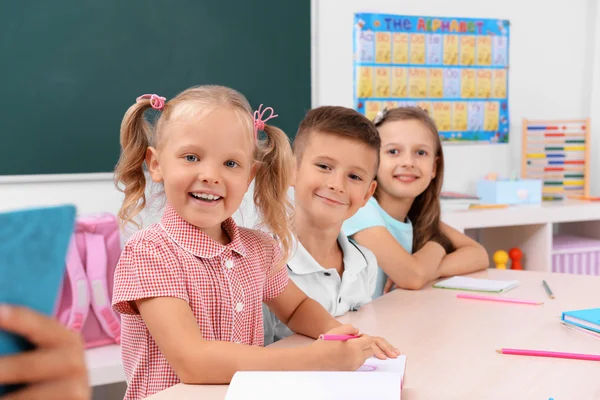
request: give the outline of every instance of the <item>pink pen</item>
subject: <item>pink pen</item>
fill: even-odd
[[[504,348],[495,351],[501,354],[520,355],[527,356],[550,357],[557,358],[576,359],[594,361],[600,361],[600,355],[558,352],[531,350],[515,349]]]
[[[325,340],[336,340],[345,341],[351,339],[359,338],[359,336],[355,335],[351,335],[325,334],[321,334],[318,339]]]
[[[480,300],[484,300],[502,302],[535,305],[543,305],[543,302],[539,302],[526,300],[522,300],[509,298],[498,297],[492,296],[484,296],[482,295],[466,294],[461,293],[457,295],[457,298],[473,299]]]

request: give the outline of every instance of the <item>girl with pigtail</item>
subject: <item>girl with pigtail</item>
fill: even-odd
[[[305,295],[288,277],[285,263],[291,251],[290,206],[287,197],[292,160],[289,140],[282,131],[265,123],[275,116],[271,107],[253,112],[247,100],[237,91],[219,86],[199,86],[186,90],[167,102],[165,98],[154,94],[140,96],[125,114],[121,127],[121,157],[115,171],[115,182],[125,196],[119,216],[123,223],[131,222],[146,205],[146,175],[164,187],[166,205],[161,221],[135,233],[126,244],[115,273],[113,308],[122,315],[122,354],[128,385],[125,399],[142,399],[178,383],[211,384],[228,383],[237,370],[355,370],[374,353],[374,340],[366,334],[349,341],[316,341],[308,347],[289,349],[263,348],[262,302],[293,331],[316,339],[323,333],[359,335],[357,328],[340,324],[319,304]],[[231,217],[238,208],[253,178],[255,182],[254,201],[261,219],[276,239],[266,233],[238,227]],[[150,124],[144,113],[152,108],[160,115]],[[265,139],[258,137],[264,131]]]

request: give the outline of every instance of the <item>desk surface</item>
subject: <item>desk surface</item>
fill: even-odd
[[[341,322],[353,324],[366,333],[385,337],[408,356],[402,400],[441,399],[600,399],[600,362],[530,357],[497,354],[495,350],[503,347],[600,354],[600,339],[563,327],[559,322],[561,311],[600,307],[600,277],[535,272],[488,269],[471,276],[495,279],[518,279],[521,285],[501,296],[544,301],[544,306],[536,306],[457,299],[457,291],[429,288],[418,291],[397,290],[374,301],[357,312],[349,313],[339,318]],[[198,386],[181,384],[150,397],[151,400],[224,399],[228,386]],[[291,347],[310,343],[309,338],[294,336],[273,345],[279,347]],[[556,296],[555,300],[548,299],[541,282],[546,280]]]

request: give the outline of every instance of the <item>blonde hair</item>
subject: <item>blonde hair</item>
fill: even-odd
[[[440,195],[443,183],[444,171],[444,155],[436,124],[426,111],[417,107],[398,107],[381,113],[374,120],[375,126],[379,128],[389,122],[404,120],[415,120],[420,122],[430,131],[435,143],[436,175],[425,190],[414,199],[407,216],[413,225],[413,252],[419,251],[428,241],[436,241],[444,247],[447,253],[454,251],[452,244],[448,238],[441,231],[440,222],[441,218]],[[379,183],[374,195],[377,200],[382,189]]]
[[[254,139],[254,121],[250,104],[242,94],[232,89],[220,86],[207,85],[189,88],[164,104],[164,107],[152,125],[146,120],[145,112],[152,107],[150,99],[140,99],[127,110],[122,121],[120,135],[121,155],[115,170],[115,186],[126,195],[118,215],[124,225],[130,222],[139,226],[133,219],[146,207],[146,196],[145,157],[149,146],[158,147],[165,138],[169,122],[183,114],[200,110],[204,114],[220,107],[233,109],[237,114],[240,120],[247,129],[248,138],[255,142],[254,158],[257,167],[255,179],[254,201],[261,220],[281,243],[283,255],[282,264],[286,262],[291,252],[292,244],[291,222],[292,208],[287,195],[292,169],[292,153],[289,139],[281,129],[265,124],[264,128],[265,138]]]

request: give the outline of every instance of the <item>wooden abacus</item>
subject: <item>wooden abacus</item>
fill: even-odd
[[[589,196],[590,162],[590,120],[530,120],[524,119],[522,137],[522,161],[521,174],[522,178],[542,180],[542,194],[543,200],[562,200],[569,196]]]

